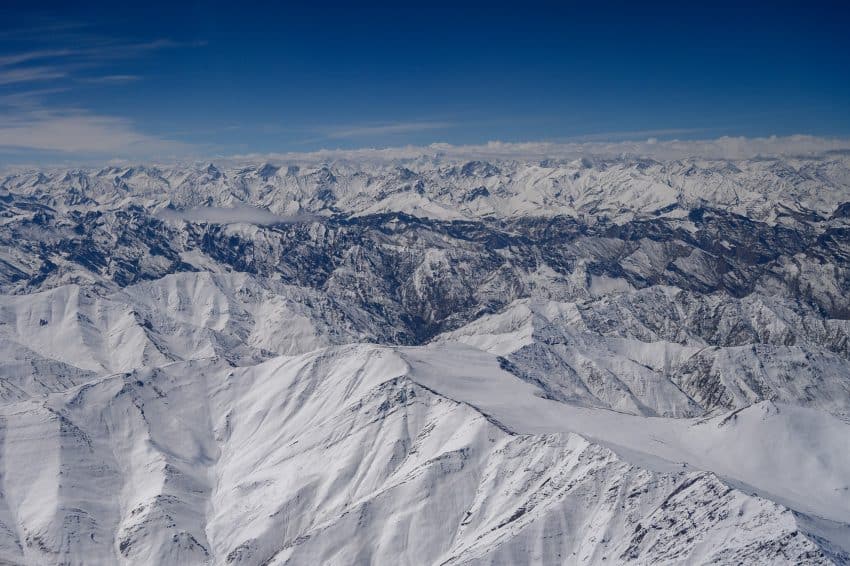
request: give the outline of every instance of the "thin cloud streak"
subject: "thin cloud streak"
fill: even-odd
[[[186,144],[140,133],[130,121],[120,118],[83,113],[62,113],[55,111],[40,110],[11,118],[0,118],[0,148],[80,154],[98,154],[143,156],[184,153],[189,149]]]
[[[669,129],[654,129],[625,131],[603,132],[567,138],[567,141],[581,142],[604,141],[611,141],[637,139],[643,139],[659,137],[666,137],[697,134],[709,132],[710,130],[706,128],[671,128]]]
[[[0,57],[0,67],[5,66],[9,66],[41,59],[51,58],[64,57],[74,54],[77,51],[70,49],[55,49],[53,50],[35,50],[26,52],[22,52],[10,55]]]
[[[0,70],[0,85],[36,82],[54,80],[64,78],[68,76],[67,72],[53,67],[29,67],[27,68],[16,68],[5,70]]]
[[[332,139],[343,139],[374,136],[399,134],[420,132],[434,130],[441,130],[453,128],[455,124],[448,122],[399,122],[401,123],[383,124],[379,125],[354,127],[334,130],[327,134],[327,138]]]
[[[199,47],[206,45],[205,41],[179,42],[168,39],[158,39],[146,42],[126,43],[117,42],[107,39],[105,40],[94,40],[92,46],[80,48],[45,49],[25,51],[0,57],[0,67],[8,67],[21,64],[48,59],[60,59],[78,63],[82,62],[89,63],[101,61],[112,61],[118,59],[135,57],[148,52],[166,49],[188,48]],[[53,62],[53,66],[58,66],[60,62]]]
[[[99,84],[119,84],[140,81],[143,77],[136,75],[129,75],[124,74],[120,75],[108,75],[96,77],[89,77],[80,79],[80,82]]]
[[[164,220],[198,222],[217,224],[227,224],[246,223],[264,226],[293,223],[314,219],[313,215],[305,214],[289,215],[285,216],[275,214],[265,209],[249,206],[236,206],[227,208],[211,206],[207,207],[198,207],[182,210],[163,209],[156,215]]]
[[[39,25],[11,30],[7,30],[0,32],[0,41],[18,41],[30,39],[41,39],[47,36],[55,38],[57,34],[67,33],[73,30],[80,30],[89,27],[85,24],[77,22],[60,22],[43,25]]]
[[[180,42],[167,39],[158,39],[142,42],[115,41],[109,38],[76,35],[77,25],[62,28],[72,36],[68,47],[52,49],[32,49],[0,56],[0,86],[10,85],[0,96],[0,150],[4,153],[58,153],[79,156],[109,155],[114,156],[146,157],[185,154],[189,151],[190,145],[140,132],[131,121],[118,117],[102,115],[82,109],[55,106],[49,103],[49,95],[73,90],[73,85],[87,83],[105,85],[115,85],[138,81],[144,77],[127,73],[103,73],[97,76],[82,76],[81,70],[90,75],[99,68],[108,68],[116,62],[142,56],[157,50],[202,46],[204,42]],[[35,88],[37,83],[45,88]]]
[[[25,109],[26,110],[34,110],[42,108],[44,98],[49,95],[67,91],[68,87],[54,87],[49,88],[21,91],[9,94],[0,95],[0,108],[5,108],[17,110]],[[0,120],[4,119],[4,115],[0,113]]]

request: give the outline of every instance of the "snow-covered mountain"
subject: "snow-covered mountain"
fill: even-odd
[[[830,153],[805,157],[735,160],[604,158],[532,161],[513,159],[466,161],[435,155],[398,160],[213,164],[18,171],[0,178],[0,562],[15,564],[850,564],[850,155]]]

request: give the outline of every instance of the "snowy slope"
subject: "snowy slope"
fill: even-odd
[[[386,159],[138,166],[13,172],[0,178],[0,562],[14,564],[800,564],[850,564],[850,157],[839,152],[817,155],[733,160],[617,158],[468,160],[439,155]]]
[[[626,317],[634,312],[616,312],[616,329],[600,324],[598,318],[611,308],[607,301],[592,301],[578,303],[542,302],[522,299],[497,314],[487,315],[457,330],[438,336],[436,342],[462,342],[504,357],[518,376],[543,388],[549,398],[585,406],[600,406],[627,413],[681,417],[741,408],[766,399],[820,409],[846,420],[850,417],[850,381],[839,377],[850,375],[850,359],[826,350],[815,340],[807,344],[796,338],[789,340],[780,333],[780,339],[756,344],[711,343],[695,333],[686,319],[678,339],[651,332],[637,320]],[[768,311],[756,326],[764,332],[793,331],[776,323],[775,313]],[[635,293],[615,298],[618,308],[631,308]],[[735,329],[740,330],[742,313],[735,313]],[[672,326],[674,321],[667,319],[664,324]],[[837,375],[840,379],[823,379]]]
[[[806,532],[801,517],[759,495],[765,492],[810,515],[831,520],[847,516],[848,425],[830,419],[809,423],[785,406],[765,419],[759,406],[730,423],[674,421],[636,428],[617,413],[588,413],[540,398],[534,389],[499,369],[496,358],[469,348],[402,349],[350,346],[279,359],[236,371],[214,361],[189,362],[100,379],[37,402],[14,403],[4,407],[4,552],[11,561],[88,563],[399,563],[512,563],[520,561],[603,563],[607,560],[641,563],[677,560],[766,563],[828,562],[827,546]],[[744,467],[732,462],[779,431],[784,441],[764,446],[765,453],[781,446],[769,459],[751,453]],[[601,445],[570,432],[600,434]],[[782,465],[780,475],[764,474],[763,466]],[[814,426],[822,428],[814,448],[808,447]],[[628,441],[624,455],[605,447]],[[57,473],[64,479],[58,487],[51,479]],[[812,481],[800,492],[801,477]]]

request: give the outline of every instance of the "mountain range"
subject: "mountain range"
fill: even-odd
[[[850,564],[850,154],[834,151],[802,156],[729,159],[609,157],[467,160],[436,154],[387,160],[351,159],[27,169],[0,173],[0,562],[14,564]]]

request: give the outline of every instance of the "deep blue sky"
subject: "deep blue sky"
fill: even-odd
[[[760,136],[798,134],[850,136],[850,18],[842,3],[806,2],[515,2],[279,3],[239,2],[22,2],[6,0],[0,6],[0,162],[95,156],[99,158],[275,152],[447,142],[457,144],[502,141],[667,138],[710,138],[722,135]]]

